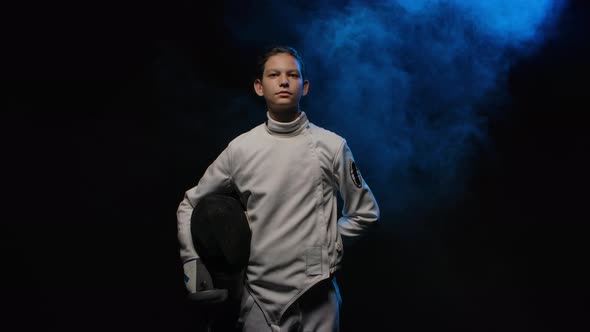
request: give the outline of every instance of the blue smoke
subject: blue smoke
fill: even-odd
[[[529,40],[542,38],[539,28],[543,23],[553,18],[555,13],[559,11],[562,4],[553,0],[519,0],[515,1],[507,0],[487,1],[479,0],[398,0],[397,3],[412,15],[423,15],[438,9],[442,5],[452,6],[454,11],[468,21],[482,34],[496,39],[500,39],[505,43],[517,43]]]
[[[452,198],[458,194],[469,171],[468,160],[476,146],[486,142],[486,117],[490,115],[480,110],[506,96],[503,83],[509,67],[517,58],[532,52],[541,44],[563,6],[563,2],[554,0],[400,0],[396,1],[351,1],[337,6],[328,1],[319,1],[305,7],[297,1],[268,2],[261,8],[252,8],[250,13],[229,8],[226,22],[237,43],[290,44],[299,49],[306,60],[311,89],[302,106],[313,122],[346,137],[364,176],[384,208],[396,212]]]

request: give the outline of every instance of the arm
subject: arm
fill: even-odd
[[[379,216],[379,207],[370,189],[362,177],[355,163],[351,152],[345,140],[336,155],[334,162],[334,172],[337,186],[343,201],[342,217],[338,221],[338,225],[340,234],[347,237],[355,237],[360,235],[374,222],[378,220]]]
[[[191,218],[193,209],[197,205],[201,198],[209,194],[223,192],[227,192],[231,191],[232,186],[230,160],[230,149],[228,146],[208,168],[196,186],[185,192],[184,198],[179,205],[177,212],[177,216],[178,238],[180,246],[180,255],[183,263],[186,276],[192,278],[198,278],[197,267],[198,260],[194,260],[199,257],[194,247],[191,232]],[[194,283],[186,283],[187,287],[189,291],[194,292]]]

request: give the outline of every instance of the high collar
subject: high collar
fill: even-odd
[[[300,133],[308,126],[309,122],[305,113],[306,112],[301,111],[298,117],[294,120],[290,122],[279,122],[271,118],[267,111],[267,119],[265,128],[271,135],[284,136],[295,136]]]

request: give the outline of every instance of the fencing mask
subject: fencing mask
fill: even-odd
[[[248,220],[242,205],[235,195],[211,194],[202,198],[192,212],[191,221],[191,233],[194,246],[200,258],[196,263],[195,293],[188,295],[194,300],[200,300],[211,301],[211,294],[218,293],[213,297],[214,301],[224,300],[219,297],[219,290],[227,290],[227,298],[231,301],[239,301],[242,295],[245,269],[248,263],[250,250],[251,233]]]

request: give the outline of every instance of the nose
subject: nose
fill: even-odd
[[[289,85],[289,81],[287,76],[280,76],[279,83],[280,86],[283,87],[288,87]]]

